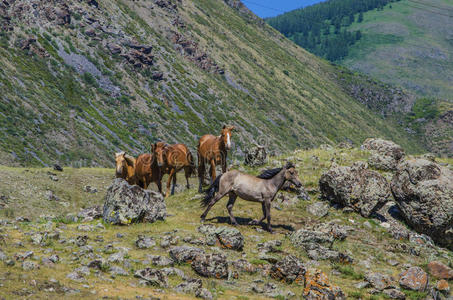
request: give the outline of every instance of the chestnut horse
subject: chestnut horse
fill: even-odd
[[[161,179],[161,171],[153,154],[141,154],[136,161],[135,173],[136,183],[144,189],[147,189],[151,182],[155,182],[157,186],[160,193],[162,194]]]
[[[115,171],[116,178],[122,178],[126,180],[130,185],[132,185],[136,183],[135,176],[135,170],[136,160],[133,156],[128,155],[124,152],[120,152],[115,154],[116,168],[116,173]]]
[[[188,189],[190,188],[189,179],[192,173],[194,173],[195,169],[193,157],[187,146],[183,144],[179,144],[169,145],[162,142],[158,142],[152,146],[153,152],[156,158],[158,166],[161,168],[161,174],[169,174],[167,184],[166,197],[169,196],[171,180],[173,184],[171,191],[171,195],[173,195],[175,190],[176,182],[176,173],[182,169],[184,169]]]
[[[220,164],[222,168],[222,172],[225,173],[227,165],[227,151],[231,149],[231,140],[232,132],[235,127],[233,126],[223,126],[220,136],[216,136],[209,134],[202,136],[199,141],[197,149],[198,159],[199,194],[202,192],[202,185],[205,173],[206,164],[210,164],[211,184],[216,178],[216,165]]]

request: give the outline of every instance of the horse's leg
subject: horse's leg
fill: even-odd
[[[263,216],[260,220],[253,220],[249,222],[249,225],[257,225],[261,223],[267,216],[265,204],[264,202],[260,203],[262,204],[262,208]]]
[[[212,184],[216,178],[216,166],[215,161],[213,158],[210,162],[211,168],[210,166],[211,179],[210,183]]]
[[[187,185],[186,184],[187,189],[190,189],[189,179],[192,172],[190,168],[192,167],[185,167],[184,169]]]
[[[237,196],[234,192],[230,192],[229,195],[229,200],[227,204],[228,214],[229,212],[231,224],[235,225],[239,225],[238,224],[232,212],[232,209],[237,198]]]
[[[226,172],[227,164],[227,152],[225,152],[224,156],[222,153],[222,173],[225,173]]]
[[[162,189],[162,185],[160,177],[159,179],[155,181],[159,191],[163,196]]]
[[[268,200],[265,201],[265,206],[267,218],[267,230],[271,233],[273,233],[273,231],[271,227],[271,214],[270,216],[271,202]]]
[[[201,214],[201,218],[200,216],[202,222],[204,221],[209,211],[212,207],[217,202],[227,194],[229,192],[226,192],[222,193],[218,193],[211,201],[208,205],[206,209],[202,215]]]
[[[166,193],[165,197],[168,197],[170,194],[170,187],[172,179],[172,176],[174,176],[174,170],[176,169],[172,168],[168,177],[166,189]]]
[[[205,164],[204,160],[200,155],[198,159],[199,166],[198,167],[199,186],[198,192],[201,193],[202,193],[202,186],[204,178],[205,172]]]
[[[177,176],[176,172],[177,173],[175,169],[175,173],[173,175],[173,183],[171,191],[171,195],[174,195],[175,188],[176,184]]]

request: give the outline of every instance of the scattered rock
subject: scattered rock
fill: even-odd
[[[423,159],[414,159],[405,161],[399,165],[397,170],[391,182],[391,186],[392,192],[403,217],[409,225],[417,231],[428,235],[441,245],[445,246],[450,249],[453,249],[453,231],[452,227],[453,219],[453,171],[434,162]]]
[[[58,164],[54,164],[53,166],[53,170],[63,172],[63,168]]]
[[[306,270],[301,261],[296,257],[292,255],[287,255],[281,260],[273,265],[270,271],[270,276],[275,279],[281,281],[285,281],[286,283],[290,283],[294,282],[299,283],[303,283]]]
[[[101,206],[94,206],[80,211],[77,216],[84,222],[92,221],[92,220],[101,218],[102,216],[102,210]]]
[[[202,276],[207,277],[211,277],[219,279],[228,277],[228,266],[226,258],[223,254],[216,253],[212,253],[214,254],[200,255],[196,256],[191,265],[195,272]]]
[[[244,243],[244,239],[242,235],[238,229],[224,226],[218,227],[211,225],[203,225],[198,228],[198,231],[206,235],[208,244],[212,244],[212,240],[213,241],[217,240],[222,247],[224,248],[236,250],[242,250]]]
[[[37,269],[39,268],[38,264],[34,263],[36,262],[28,261],[23,261],[22,265],[22,269],[26,271],[30,271],[31,270]]]
[[[435,289],[446,294],[448,294],[450,292],[450,288],[448,282],[446,280],[442,279],[438,281],[435,287]]]
[[[252,264],[246,260],[244,259],[241,259],[234,261],[232,264],[235,268],[243,272],[246,272],[252,274],[257,272],[257,268]]]
[[[385,289],[383,292],[383,294],[387,296],[388,298],[393,299],[402,299],[402,300],[406,299],[406,297],[405,293],[404,293],[398,289],[394,288],[390,288],[392,289]]]
[[[175,287],[175,291],[180,293],[195,294],[198,290],[202,288],[202,283],[201,279],[197,279],[191,278],[181,283]]]
[[[385,178],[377,172],[367,169],[367,165],[362,162],[356,162],[351,167],[339,166],[334,163],[328,171],[322,174],[319,183],[321,194],[324,198],[330,201],[353,209],[365,217],[369,217],[374,212],[382,207],[387,201],[391,194],[389,186]]]
[[[140,234],[135,242],[135,245],[140,249],[147,249],[156,245],[156,244],[155,240],[151,237],[141,235]]]
[[[164,219],[166,215],[166,207],[163,197],[160,193],[148,190],[144,190],[137,185],[131,186],[123,179],[117,178],[108,189],[106,194],[103,212],[104,221],[114,224],[119,224],[124,225],[139,222],[147,222],[151,223],[159,219]]]
[[[453,279],[453,270],[449,267],[439,261],[432,261],[427,265],[429,273],[435,277],[441,279],[446,279],[448,280]]]
[[[192,262],[198,254],[199,255],[204,255],[205,252],[201,249],[195,247],[185,246],[180,246],[176,247],[172,247],[169,252],[170,257],[177,263],[188,262]]]
[[[128,272],[122,268],[117,266],[111,266],[109,271],[111,275],[116,276],[128,276],[129,274],[129,272]]]
[[[171,259],[167,257],[158,255],[152,255],[148,254],[147,256],[146,254],[147,259],[151,262],[150,263],[156,266],[172,266],[174,263],[175,262]]]
[[[311,214],[318,217],[323,217],[327,215],[328,214],[329,206],[327,203],[318,201],[312,204],[307,207],[307,211]]]
[[[84,235],[82,236],[77,236],[75,242],[77,246],[81,247],[86,245],[88,240],[88,236]]]
[[[245,155],[245,165],[254,166],[261,166],[265,164],[266,162],[267,155],[266,150],[264,146],[256,146],[249,149],[245,149],[244,151]]]
[[[93,193],[93,194],[98,192],[97,188],[87,185],[86,184],[83,188],[84,191],[88,193]]]
[[[134,276],[143,280],[147,285],[151,285],[161,287],[167,287],[168,285],[168,280],[166,275],[160,270],[150,268],[146,268],[136,271],[134,274]]]
[[[291,234],[290,239],[292,243],[296,246],[304,246],[304,245],[309,243],[320,244],[328,244],[328,245],[332,244],[334,240],[333,236],[324,232],[319,231],[315,231],[303,229],[300,229],[295,232]]]
[[[422,292],[426,289],[428,282],[428,276],[424,270],[419,267],[410,267],[409,269],[401,273],[400,276],[399,282],[400,286],[406,289],[408,289]]]
[[[391,141],[384,140],[380,139],[369,138],[362,144],[361,149],[371,150],[371,155],[368,161],[369,165],[376,169],[388,171],[392,170],[396,170],[398,163],[404,158],[405,154],[403,148]]]
[[[330,284],[328,278],[326,274],[320,270],[310,270],[305,273],[305,283],[302,298],[311,300],[328,299],[342,300],[346,299],[346,297],[340,288],[336,286]]]
[[[370,283],[372,287],[380,291],[390,288],[394,287],[394,281],[390,276],[376,272],[370,272],[365,275],[365,280]]]

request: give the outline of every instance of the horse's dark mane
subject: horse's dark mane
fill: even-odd
[[[258,174],[257,178],[264,179],[268,179],[272,178],[282,170],[284,168],[275,168],[273,169],[268,169],[264,171],[259,175]]]

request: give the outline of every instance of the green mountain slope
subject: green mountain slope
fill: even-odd
[[[380,136],[394,140],[410,151],[420,151],[422,147],[395,122],[383,119],[351,96],[338,79],[339,70],[298,47],[249,12],[239,1],[199,1],[157,0],[144,2],[92,1],[64,2],[38,1],[32,5],[29,1],[5,1],[0,5],[2,33],[0,39],[0,157],[2,164],[21,165],[49,164],[57,161],[64,164],[85,165],[111,165],[113,151],[124,150],[135,153],[147,150],[151,142],[161,139],[171,142],[184,142],[194,150],[199,135],[218,132],[224,123],[236,124],[238,131],[234,139],[238,155],[249,143],[267,143],[272,150],[283,150],[351,140],[357,144],[370,136]]]
[[[387,5],[382,11],[370,11],[363,14],[363,23],[354,22],[348,30],[361,30],[362,38],[350,47],[348,55],[343,59],[342,64],[352,69],[361,71],[381,80],[407,88],[423,96],[431,96],[453,101],[453,39],[453,0],[430,0],[416,1],[404,0]]]

